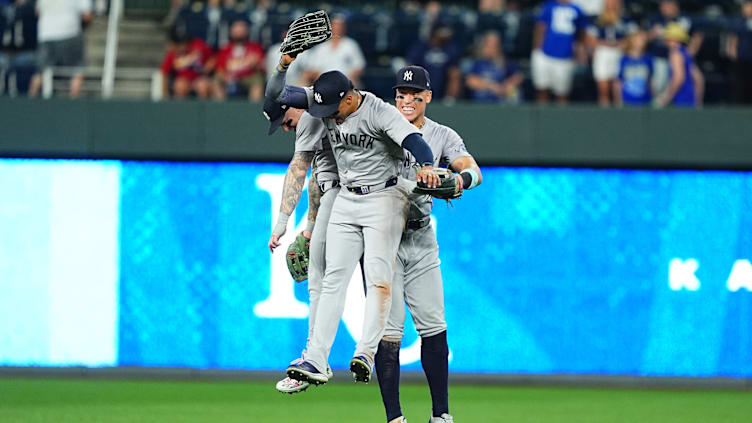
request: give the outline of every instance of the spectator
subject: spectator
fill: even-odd
[[[590,30],[592,38],[595,42],[595,47],[593,55],[593,75],[597,85],[599,105],[608,107],[611,103],[611,95],[614,91],[614,84],[617,80],[624,41],[627,34],[630,29],[630,24],[623,18],[622,0],[606,0],[602,12]]]
[[[576,42],[583,37],[587,37],[586,30],[588,23],[587,18],[579,7],[571,4],[569,0],[548,0],[537,19],[534,36],[534,48],[531,59],[533,83],[538,92],[537,97],[539,103],[547,103],[549,99],[549,89],[558,99],[560,104],[567,103],[573,80],[575,68],[574,56],[576,48],[582,49],[581,45],[575,46]]]
[[[672,23],[678,24],[685,31],[692,35],[689,43],[688,52],[694,57],[699,50],[702,44],[704,36],[702,32],[696,30],[693,25],[692,21],[688,16],[682,15],[678,0],[660,0],[659,7],[659,15],[650,20],[651,34],[652,43],[650,49],[653,56],[657,58],[667,58],[669,51],[664,35],[667,26]]]
[[[478,58],[473,62],[466,78],[466,83],[470,91],[470,98],[477,102],[497,102],[501,101],[518,102],[520,97],[518,88],[523,81],[523,76],[516,65],[507,61],[503,54],[501,38],[497,32],[488,32],[482,39],[478,53]]]
[[[459,96],[462,82],[462,75],[458,65],[461,54],[452,41],[452,29],[444,23],[438,23],[432,29],[428,42],[417,40],[410,49],[407,56],[407,62],[412,65],[422,66],[431,74],[433,98],[442,99],[446,102],[452,102]]]
[[[196,38],[192,40],[183,32],[178,30],[173,30],[171,36],[172,45],[166,54],[161,67],[163,78],[163,98],[169,98],[171,91],[174,98],[182,100],[194,92],[198,98],[205,99],[209,97],[211,85],[208,77],[213,69],[214,62],[211,49],[203,40]]]
[[[620,61],[618,75],[618,79],[616,82],[614,92],[615,101],[617,105],[640,106],[650,105],[652,101],[652,87],[651,83],[653,75],[653,60],[651,56],[646,53],[646,49],[648,37],[644,31],[637,31],[631,33],[627,38],[626,43],[625,54]]]
[[[742,16],[734,20],[732,25],[733,33],[729,38],[728,53],[729,58],[733,61],[733,81],[736,102],[747,104],[752,104],[752,0],[745,0],[742,4]]]
[[[249,27],[245,21],[238,20],[232,23],[230,30],[230,42],[217,53],[216,67],[213,90],[213,97],[218,100],[222,100],[242,94],[246,94],[250,101],[257,102],[263,98],[265,82],[263,72],[264,51],[260,45],[249,40]]]
[[[365,58],[356,41],[346,36],[346,22],[343,15],[334,15],[331,20],[332,30],[332,38],[328,41],[318,45],[302,55],[304,74],[304,80],[311,84],[317,79],[320,74],[333,70],[338,70],[346,75],[357,88],[361,87],[360,80],[365,68],[366,63]]]
[[[689,41],[689,36],[682,26],[676,23],[672,23],[667,26],[663,36],[669,49],[669,86],[662,95],[660,101],[661,106],[673,105],[679,107],[697,107],[701,106],[703,87],[702,76],[686,46]]]
[[[83,82],[83,76],[85,52],[82,27],[92,21],[91,0],[38,0],[37,5],[38,17],[38,38],[39,42],[38,55],[38,73],[50,67],[61,66],[71,68],[72,72],[70,87],[70,97],[74,98],[79,96]],[[30,91],[30,96],[36,96],[41,89],[42,83],[41,75],[37,73],[32,80]]]
[[[294,86],[299,86],[306,85],[308,81],[304,83],[302,79],[303,78],[301,64],[305,59],[306,53],[304,53],[288,67],[286,74],[286,84]],[[265,64],[267,77],[271,76],[275,69],[279,63],[281,56],[280,47],[282,42],[279,42],[269,47],[266,52],[266,57]],[[286,37],[286,30],[282,32],[281,41]]]
[[[0,87],[6,81],[4,76],[8,74],[9,92],[12,96],[17,92],[28,93],[30,79],[36,70],[37,58],[37,17],[34,3],[30,0],[16,0],[0,14],[0,39],[2,43],[0,55]]]

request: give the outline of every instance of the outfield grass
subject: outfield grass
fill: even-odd
[[[328,384],[294,396],[277,393],[272,382],[202,381],[133,381],[74,379],[0,379],[0,422],[303,422],[307,423],[330,422],[379,423],[385,420],[377,385],[356,385],[342,377]],[[451,411],[458,423],[513,422],[592,422],[667,423],[752,422],[752,391],[682,391],[517,387],[453,385],[450,392]],[[431,410],[427,387],[420,385],[405,385],[402,389],[403,410],[410,423],[425,423]]]

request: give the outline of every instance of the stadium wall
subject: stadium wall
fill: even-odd
[[[700,110],[604,109],[584,106],[542,108],[530,106],[508,107],[473,105],[444,106],[437,104],[431,106],[429,116],[456,129],[480,163],[487,165],[560,166],[592,167],[752,169],[752,111],[748,109],[725,108]],[[273,137],[265,137],[267,124],[258,105],[248,103],[93,101],[48,100],[42,101],[1,99],[0,104],[0,156],[17,157],[90,158],[221,161],[289,161],[293,148],[292,139],[281,131]]]
[[[281,136],[262,144],[251,140],[266,129],[259,112],[247,104],[51,102],[20,102],[2,112],[4,155],[93,158],[97,160],[0,159],[0,374],[33,374],[36,369],[70,368],[66,374],[205,376],[278,370],[299,353],[306,328],[306,285],[292,283],[281,255],[269,255],[265,247],[279,204],[285,165],[268,161],[287,160],[293,143]],[[450,208],[437,203],[433,215],[442,251],[452,368],[455,379],[529,383],[662,384],[701,378],[704,384],[747,388],[752,377],[752,237],[752,172],[727,170],[581,169],[567,168],[582,157],[569,155],[552,167],[484,165],[484,184]],[[346,365],[361,328],[362,292],[356,271],[330,363],[337,370]],[[418,338],[409,323],[401,358],[407,372],[420,371]],[[537,116],[560,113],[589,115],[584,110],[495,109]],[[305,206],[290,220],[289,234],[301,229]],[[451,221],[476,221],[479,212],[486,216],[482,225],[455,228]],[[678,167],[718,167],[698,160],[673,164]],[[721,129],[741,138],[747,123],[739,122],[734,129]],[[180,159],[176,162],[120,160],[131,158]],[[465,137],[490,150],[488,138]],[[648,117],[675,112],[631,111]],[[535,134],[545,130],[533,125],[528,129]],[[466,110],[438,108],[438,113]]]

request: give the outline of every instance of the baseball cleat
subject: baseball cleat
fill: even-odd
[[[310,383],[293,379],[288,377],[276,383],[276,389],[280,392],[289,394],[293,394],[305,391],[310,385]]]
[[[289,366],[286,372],[291,379],[316,385],[324,384],[328,382],[328,377],[317,370],[313,365],[306,361]]]
[[[356,356],[351,360],[350,365],[350,369],[356,382],[361,382],[368,383],[370,379],[372,368],[368,361],[366,357],[362,356]]]
[[[405,417],[403,416],[401,416],[389,422],[390,423],[407,423],[407,421]]]
[[[334,376],[332,371],[330,367],[328,366],[326,370],[326,373],[327,379],[332,379]]]
[[[431,417],[429,421],[429,423],[454,423],[453,421],[453,417],[447,413],[443,413],[440,417]]]

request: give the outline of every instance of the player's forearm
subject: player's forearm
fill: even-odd
[[[285,87],[286,75],[287,67],[280,64],[279,63],[275,69],[269,77],[266,86],[265,94],[265,98],[276,101],[278,101]]]
[[[481,184],[482,182],[482,172],[472,156],[465,156],[457,159],[449,165],[455,171],[459,173],[463,181],[463,189],[471,189]]]
[[[284,181],[282,199],[280,207],[280,212],[288,216],[292,214],[301,196],[307,172],[310,166],[313,155],[313,152],[296,152],[293,157],[289,165]]]
[[[285,83],[287,67],[280,64],[277,66],[267,82],[265,92],[265,98],[296,108],[303,109],[308,109],[312,101],[305,89],[301,87],[291,86]]]
[[[323,194],[320,189],[318,182],[315,176],[315,170],[313,170],[311,176],[309,180],[308,195],[309,202],[308,221],[308,229],[306,230],[312,231],[316,220],[321,201],[321,198]]]

